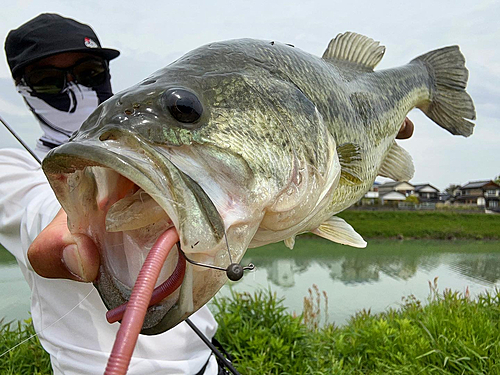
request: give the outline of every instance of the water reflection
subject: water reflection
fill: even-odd
[[[300,236],[297,240],[295,249],[291,250],[280,244],[274,244],[258,249],[249,249],[243,260],[242,264],[255,263],[256,271],[246,273],[242,280],[235,283],[231,282],[221,290],[220,295],[229,295],[231,287],[238,291],[251,291],[269,288],[284,299],[284,304],[292,311],[300,313],[303,307],[303,298],[308,295],[308,290],[314,283],[329,296],[329,320],[341,324],[357,311],[370,308],[373,313],[383,311],[390,307],[398,307],[403,297],[411,294],[425,303],[429,293],[428,281],[438,277],[438,286],[442,291],[445,287],[464,292],[467,287],[473,296],[500,286],[500,242],[478,242],[408,241],[370,240],[367,249],[357,249],[332,243],[317,237]],[[3,315],[9,319],[20,319],[29,317],[29,289],[12,257],[0,248],[0,300],[4,301],[0,306],[0,319]]]
[[[429,294],[428,282],[438,276],[438,286],[440,290],[447,288],[463,292],[468,289],[472,296],[500,286],[500,242],[479,242],[408,241],[370,240],[367,249],[356,249],[332,243],[319,238],[303,236],[297,240],[295,249],[290,250],[281,244],[273,244],[260,249],[249,249],[242,263],[252,262],[257,266],[256,271],[246,274],[240,282],[232,283],[221,290],[220,295],[230,295],[230,287],[238,291],[252,291],[260,289],[270,289],[284,299],[284,304],[292,311],[300,313],[303,307],[303,298],[308,295],[308,289],[315,284],[328,295],[329,304],[328,315],[330,321],[339,324],[346,322],[354,313],[363,309],[370,309],[374,313],[383,311],[390,307],[399,307],[403,297],[411,295],[425,303]]]
[[[418,241],[395,242],[387,241],[371,241],[367,249],[356,249],[328,242],[322,239],[304,237],[297,241],[295,250],[289,250],[281,244],[269,245],[261,249],[250,249],[242,262],[252,262],[258,267],[267,270],[268,278],[273,284],[287,288],[295,285],[295,277],[299,274],[307,272],[311,268],[321,267],[328,270],[329,277],[333,280],[339,280],[344,284],[371,283],[378,282],[383,274],[393,279],[405,281],[410,279],[420,270],[430,273],[441,265],[446,264],[450,266],[451,270],[471,280],[492,285],[497,283],[500,278],[500,244],[496,242],[464,242]]]
[[[450,265],[454,270],[464,276],[473,280],[479,280],[487,284],[495,284],[499,282],[500,278],[500,260],[497,253],[491,254],[483,254],[479,257],[475,256],[464,255],[456,260],[451,262]]]

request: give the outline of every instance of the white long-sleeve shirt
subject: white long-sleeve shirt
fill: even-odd
[[[42,278],[34,272],[27,258],[27,248],[45,226],[54,218],[60,207],[39,165],[27,151],[15,149],[0,149],[0,243],[15,256],[32,292],[31,299],[31,312],[34,326],[44,348],[50,355],[53,368],[55,374],[103,374],[119,325],[107,323],[105,317],[106,309],[97,292],[91,284],[67,280]],[[128,374],[196,374],[208,360],[211,351],[191,329],[185,322],[162,334],[154,336],[140,335],[129,368]],[[209,338],[213,337],[217,328],[217,324],[206,305],[191,317],[192,322]],[[217,363],[212,355],[205,374],[217,374]]]

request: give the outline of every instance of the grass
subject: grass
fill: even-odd
[[[52,374],[49,356],[42,347],[37,336],[32,337],[35,333],[31,319],[22,322],[20,321],[9,323],[0,321],[0,355],[27,339],[29,339],[0,358],[0,374],[5,375],[23,374],[30,375]]]
[[[340,375],[363,374],[408,374],[500,374],[500,291],[471,299],[468,295],[450,291],[439,292],[433,283],[427,303],[423,304],[410,295],[399,309],[392,309],[380,314],[371,314],[369,310],[359,312],[344,326],[318,324],[325,296],[313,288],[309,295],[305,297],[305,311],[303,315],[295,316],[288,313],[281,300],[269,291],[260,291],[253,294],[233,292],[232,298],[216,298],[215,303],[215,315],[219,325],[217,337],[234,357],[234,364],[241,374],[336,374]],[[0,374],[51,374],[49,358],[40,345],[38,340],[34,338],[0,358]],[[1,328],[0,349],[2,353],[34,333],[30,320],[13,326],[4,323]]]
[[[365,238],[395,238],[444,239],[455,239],[496,240],[500,239],[500,215],[493,215],[455,212],[403,211],[368,211],[346,210],[337,215],[343,218]]]
[[[242,374],[412,374],[500,374],[500,293],[482,295],[475,301],[464,295],[449,291],[439,294],[434,286],[426,306],[410,296],[399,310],[393,309],[381,314],[372,314],[368,311],[359,312],[344,326],[327,325],[320,328],[314,323],[310,325],[304,323],[304,316],[294,317],[286,313],[277,297],[267,292],[259,292],[253,295],[234,293],[232,299],[217,299],[216,304],[218,311],[216,315],[219,325],[217,337],[235,358],[235,365]]]

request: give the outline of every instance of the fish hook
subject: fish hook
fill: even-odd
[[[177,244],[179,250],[187,261],[192,264],[195,265],[222,271],[225,271],[228,278],[233,281],[239,281],[243,276],[244,271],[251,270],[255,270],[255,265],[251,263],[248,264],[248,266],[243,266],[237,263],[232,263],[226,268],[224,268],[212,265],[197,262],[192,260],[188,258],[181,248],[180,241]]]

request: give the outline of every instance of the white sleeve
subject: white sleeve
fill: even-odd
[[[58,203],[39,164],[28,152],[17,149],[0,149],[0,243],[15,256],[18,262],[29,268],[26,256],[27,247],[23,250],[21,242],[21,230],[27,231],[31,242],[38,234],[53,218],[60,208]]]
[[[0,149],[0,243],[16,257],[23,273],[32,291],[31,300],[31,312],[34,325],[44,349],[50,354],[54,375],[103,374],[118,328],[118,324],[108,324],[105,318],[106,309],[98,294],[91,284],[80,283],[68,280],[42,278],[33,271],[27,259],[27,249],[36,236],[54,217],[60,207],[39,165],[28,152],[16,149]],[[209,349],[193,332],[184,322],[162,334],[154,336],[140,335],[130,364],[128,375],[150,374],[194,374],[211,358],[205,374],[217,374],[217,364]],[[206,305],[192,316],[192,321],[209,339],[213,337],[217,328],[217,324]]]

